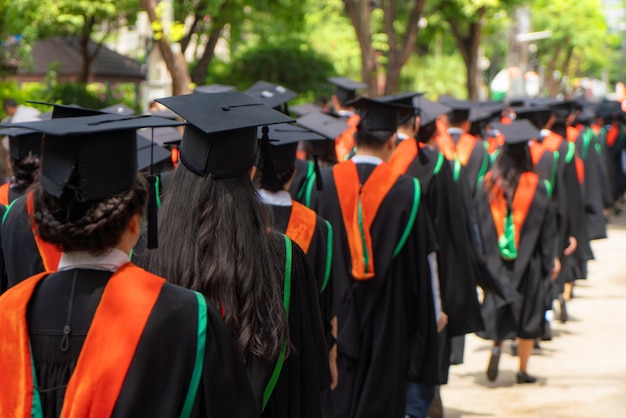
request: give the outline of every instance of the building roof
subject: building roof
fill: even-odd
[[[32,48],[32,65],[23,65],[17,70],[16,77],[18,81],[41,81],[50,69],[55,70],[58,81],[76,81],[81,71],[82,59],[78,38],[68,38],[52,37],[47,39],[36,41]],[[145,78],[141,64],[137,61],[119,54],[102,45],[97,55],[91,63],[89,79],[90,82],[142,82]],[[88,47],[91,53],[99,46],[91,40]]]

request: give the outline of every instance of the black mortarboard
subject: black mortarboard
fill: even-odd
[[[357,108],[360,118],[358,126],[358,130],[363,131],[391,131],[395,132],[400,122],[406,116],[407,112],[412,112],[413,107],[402,105],[379,99],[373,99],[362,97],[349,102],[348,104]]]
[[[414,105],[420,109],[420,125],[422,127],[435,122],[439,116],[450,112],[452,108],[446,105],[437,102],[433,102],[428,99],[424,96],[420,96],[415,98],[414,99]]]
[[[152,139],[152,129],[142,129],[137,131],[137,167],[138,171],[144,171],[149,169],[154,166],[156,168],[152,171],[159,172],[164,170],[160,169],[165,166],[170,167],[171,157],[170,151],[157,143],[156,136],[156,131],[164,128],[154,128],[155,133],[154,145]]]
[[[249,170],[255,163],[257,156],[257,126],[292,122],[293,119],[257,101],[244,93],[236,92],[227,93],[201,94],[192,94],[170,97],[157,100],[189,122],[185,129],[180,150],[182,163],[187,169],[200,176],[210,173],[216,178],[228,178],[240,176]]]
[[[408,92],[394,95],[386,96],[376,99],[383,102],[397,104],[401,105],[406,107],[401,111],[400,118],[398,124],[400,125],[407,122],[414,116],[418,115],[420,110],[418,106],[415,105],[415,99],[424,94],[420,92]]]
[[[599,103],[597,109],[597,113],[598,117],[605,119],[605,122],[609,122],[613,119],[618,117],[622,115],[623,113],[620,102],[614,101],[604,100]]]
[[[468,120],[469,116],[470,109],[474,106],[471,101],[465,100],[461,100],[448,96],[443,96],[439,98],[439,102],[444,105],[448,106],[452,109],[449,113],[449,118],[450,122],[454,124],[462,122]]]
[[[102,110],[86,108],[74,104],[70,105],[65,105],[53,103],[36,101],[27,101],[30,103],[52,106],[53,108],[51,115],[51,119],[59,119],[71,117],[81,117],[88,116],[101,115],[107,113]]]
[[[125,116],[129,116],[137,114],[136,113],[136,111],[128,106],[122,103],[121,103],[113,105],[100,109],[101,112],[121,115]]]
[[[251,97],[271,108],[276,108],[285,104],[290,100],[296,97],[298,94],[294,91],[280,85],[263,81],[259,81],[243,92]]]
[[[231,85],[213,84],[209,84],[207,85],[198,86],[194,89],[194,93],[206,93],[204,94],[221,93],[235,91],[236,87]]]
[[[178,115],[174,112],[169,109],[165,108],[164,109],[154,110],[149,111],[149,114],[153,116],[158,117],[174,120],[178,120],[180,119]]]
[[[498,122],[492,124],[492,128],[498,131],[504,136],[506,145],[527,144],[530,140],[538,138],[540,134],[539,130],[528,120],[515,120],[509,124],[505,124]]]
[[[128,189],[133,185],[137,175],[137,162],[136,129],[144,127],[172,126],[175,122],[153,117],[128,117],[110,114],[101,115],[12,124],[0,124],[0,126],[25,128],[45,134],[42,146],[42,161],[40,177],[40,183],[46,192],[59,198],[66,190],[73,190],[78,201],[94,201]]]
[[[340,103],[344,104],[349,101],[354,99],[356,96],[356,90],[363,89],[367,87],[367,85],[353,80],[347,77],[331,77],[327,80],[332,84],[336,86],[334,94],[340,102]]]
[[[8,136],[9,140],[9,155],[11,160],[20,160],[29,156],[30,155],[37,157],[41,155],[41,146],[42,134],[28,129],[12,128],[0,130],[0,136]]]
[[[546,125],[552,115],[552,111],[549,107],[545,106],[535,106],[531,107],[517,107],[512,109],[515,114],[515,120],[528,120],[538,129],[543,129]]]
[[[333,140],[349,127],[345,119],[335,117],[320,111],[315,111],[306,114],[298,118],[297,121],[298,125],[299,125],[322,135],[329,140]]]
[[[597,116],[596,111],[597,110],[595,105],[588,104],[583,107],[581,112],[577,115],[576,120],[577,123],[588,125],[594,122]]]
[[[167,145],[171,145],[180,144],[182,138],[182,134],[177,128],[173,127],[162,127],[158,128],[148,128],[142,129],[137,132],[141,133],[145,137],[150,139],[154,139],[155,144],[157,144],[162,147]]]
[[[283,123],[269,126],[268,136],[271,146],[271,150],[274,166],[276,173],[282,172],[294,167],[298,145],[299,141],[311,141],[326,140],[326,137],[305,128],[292,124]],[[262,138],[262,128],[258,128],[258,137]]]
[[[495,118],[494,113],[500,113],[494,111],[491,107],[476,106],[469,109],[468,119],[471,123],[469,131],[470,134],[478,136],[482,135],[484,127]]]
[[[298,117],[316,111],[321,111],[320,107],[312,103],[305,103],[307,104],[303,104],[292,106],[290,106],[290,111]]]

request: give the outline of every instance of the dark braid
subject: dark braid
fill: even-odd
[[[40,160],[38,156],[29,155],[21,159],[11,160],[11,164],[14,176],[14,183],[20,191],[24,191],[30,187],[37,179],[39,174]]]
[[[44,240],[58,246],[63,252],[87,251],[93,254],[99,254],[117,245],[123,234],[131,217],[136,214],[143,214],[147,199],[147,183],[144,177],[139,176],[133,188],[94,202],[80,202],[75,200],[73,191],[67,191],[59,198],[53,197],[38,186],[35,191],[34,208],[35,209],[33,218],[39,235]]]

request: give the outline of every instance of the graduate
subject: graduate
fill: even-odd
[[[555,237],[556,233],[556,221],[552,211],[551,186],[547,180],[543,180],[534,172],[527,144],[531,139],[539,136],[539,132],[529,121],[523,120],[506,125],[493,123],[493,127],[501,132],[506,140],[493,167],[479,187],[476,201],[479,223],[487,269],[494,281],[499,284],[501,296],[491,292],[486,292],[483,303],[483,315],[486,330],[477,334],[483,338],[493,340],[494,344],[487,370],[487,378],[493,382],[497,377],[502,340],[518,338],[519,368],[516,377],[517,383],[534,383],[538,379],[528,373],[528,362],[535,338],[539,337],[544,314],[545,302],[549,281],[557,278],[560,268]]]
[[[394,147],[400,110],[412,112],[412,108],[362,98],[352,103],[359,109],[360,121],[355,136],[356,154],[352,159],[321,171],[324,187],[322,191],[313,191],[312,208],[333,226],[334,248],[333,264],[334,304],[338,319],[338,385],[325,400],[325,416],[341,418],[362,417],[404,417],[407,379],[417,377],[436,378],[437,330],[432,284],[436,270],[429,267],[435,263],[437,246],[419,180],[394,172],[386,162]]]
[[[79,118],[25,123],[20,126],[44,134],[40,182],[32,195],[32,217],[36,232],[43,241],[62,250],[57,272],[37,274],[10,289],[0,297],[0,379],[3,392],[0,401],[0,416],[24,416],[57,417],[62,416],[165,417],[259,416],[241,361],[217,311],[200,294],[175,286],[129,262],[130,253],[140,234],[148,196],[148,183],[137,174],[136,128],[164,125],[163,119],[150,117],[132,118],[115,115],[99,115]]]
[[[355,91],[367,88],[366,84],[355,81],[347,77],[331,77],[327,80],[335,86],[335,91],[331,98],[332,106],[331,114],[344,120],[348,126],[335,140],[336,146],[336,156],[338,161],[344,161],[352,155],[354,148],[354,135],[359,119],[359,115],[354,112],[354,108],[351,103],[357,96]]]
[[[156,99],[188,121],[181,144],[181,165],[176,169],[159,215],[159,248],[147,253],[149,270],[166,274],[171,282],[201,292],[217,307],[243,361],[253,393],[257,410],[264,417],[293,418],[320,417],[320,393],[330,385],[329,361],[318,300],[320,289],[301,249],[293,240],[271,229],[268,211],[260,202],[252,181],[259,152],[257,130],[259,126],[291,122],[291,118],[264,105],[243,93],[231,92],[206,95],[194,94]],[[264,161],[269,159],[269,138],[263,133],[261,148]]]
[[[13,174],[11,181],[0,186],[0,204],[7,206],[23,194],[36,180],[40,166],[41,134],[30,130],[13,128],[0,130],[0,136],[8,136],[9,140],[9,158],[8,165]]]

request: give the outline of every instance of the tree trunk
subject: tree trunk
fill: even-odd
[[[561,46],[560,44],[555,47],[554,52],[548,63],[546,74],[547,82],[547,88],[549,96],[553,97],[557,94],[558,90],[558,84],[554,78],[554,74],[557,65],[557,61],[561,51]]]
[[[479,58],[478,55],[481,41],[482,23],[482,19],[486,10],[483,6],[477,12],[476,20],[470,24],[467,33],[462,33],[456,20],[452,19],[448,20],[451,30],[457,42],[458,47],[466,66],[466,71],[467,77],[466,84],[469,100],[479,100],[480,86],[478,62]]]
[[[86,16],[84,18],[84,23],[78,41],[82,59],[80,72],[77,76],[77,82],[83,84],[87,84],[89,77],[91,63],[95,55],[92,56],[89,52],[89,45],[90,37],[94,24],[94,18]]]
[[[199,85],[204,83],[208,69],[214,56],[215,48],[225,25],[223,22],[218,25],[216,24],[212,29],[206,46],[202,56],[195,67],[191,76],[193,82]]]
[[[173,95],[179,95],[191,93],[191,79],[188,66],[183,55],[182,51],[173,52],[169,39],[164,32],[161,37],[157,40],[157,44],[170,74],[172,79],[172,83]],[[141,6],[147,13],[151,23],[158,21],[159,19],[156,13],[156,0],[141,0]]]
[[[368,97],[374,97],[378,96],[378,86],[376,74],[377,65],[376,53],[372,45],[372,38],[370,22],[371,8],[371,4],[369,0],[344,0],[346,11],[354,27],[361,51],[361,72],[362,82],[368,85]]]
[[[407,25],[407,30],[402,39],[399,40],[393,24],[396,19],[397,13],[396,0],[387,0],[382,2],[384,10],[384,29],[389,41],[388,63],[387,64],[384,94],[387,95],[395,94],[399,91],[401,71],[414,49],[417,41],[418,29],[418,23],[422,14],[426,0],[415,0]]]

